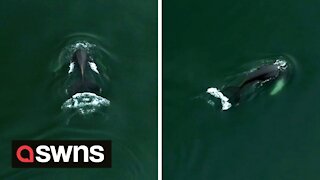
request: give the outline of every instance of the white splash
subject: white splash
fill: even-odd
[[[92,70],[98,74],[99,74],[99,72],[97,68],[97,65],[93,62],[88,62],[89,65]]]
[[[215,88],[211,88],[213,87],[209,88],[208,88],[206,92],[211,95],[221,100],[222,110],[229,110],[227,109],[231,108],[232,104],[229,102],[229,98],[224,95],[219,89]],[[212,103],[213,102],[209,103],[212,104]]]
[[[76,63],[72,62],[69,64],[69,71],[68,72],[69,74],[73,72],[75,64]]]
[[[81,93],[77,93],[71,97],[71,98],[64,102],[62,106],[61,105],[61,109],[67,110],[70,109],[74,109],[81,113],[82,114],[87,114],[95,112],[97,109],[110,106],[110,101],[107,99],[90,92],[85,92]]]

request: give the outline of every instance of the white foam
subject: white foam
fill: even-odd
[[[65,101],[61,107],[61,108],[65,110],[70,109],[74,109],[78,111],[82,114],[87,114],[95,112],[97,109],[110,106],[110,101],[107,99],[103,97],[99,96],[94,93],[88,92],[85,92],[81,93],[77,93],[74,95],[69,99]]]
[[[222,110],[227,110],[231,108],[232,106],[233,105],[229,102],[229,98],[224,95],[219,89],[211,87],[212,88],[208,88],[206,92],[211,95],[221,100]],[[212,103],[213,102],[209,103],[212,104]]]

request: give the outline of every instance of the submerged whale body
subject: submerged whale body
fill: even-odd
[[[232,106],[236,106],[243,102],[251,99],[262,91],[274,86],[274,88],[269,95],[273,95],[280,91],[288,77],[289,71],[289,63],[284,57],[279,57],[274,60],[270,61],[264,62],[258,66],[253,68],[247,72],[243,73],[244,75],[240,77],[236,77],[237,81],[222,86],[222,88],[211,87],[207,89],[206,93],[205,98],[210,105],[220,104],[222,110],[229,110]]]

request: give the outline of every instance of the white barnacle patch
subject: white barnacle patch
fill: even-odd
[[[82,47],[86,49],[91,49],[89,48],[95,47],[95,45],[85,41],[80,41],[82,42],[78,42],[72,45],[71,48],[74,49],[79,49],[77,48]]]
[[[99,72],[97,68],[97,65],[93,62],[88,62],[89,65],[92,70],[98,74],[99,74]]]
[[[75,64],[76,63],[72,62],[69,64],[69,71],[68,72],[69,74],[73,72]]]
[[[283,60],[279,59],[278,59],[272,64],[277,65],[278,69],[281,70],[285,70],[287,67],[287,62]]]
[[[229,102],[229,98],[224,95],[219,89],[215,88],[211,88],[213,87],[209,88],[208,88],[206,92],[211,95],[221,100],[222,110],[229,110],[227,109],[231,108],[232,104]],[[212,103],[211,101],[210,105]]]
[[[106,107],[110,106],[110,101],[107,99],[90,92],[85,92],[81,93],[77,93],[74,95],[69,99],[65,101],[61,107],[61,109],[66,110],[71,110],[73,109],[78,111],[79,113],[84,115],[96,112],[99,108]]]

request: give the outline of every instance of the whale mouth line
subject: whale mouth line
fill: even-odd
[[[103,97],[99,96],[94,93],[90,92],[84,92],[80,93],[77,93],[67,100],[62,104],[61,109],[66,110],[75,110],[84,115],[96,112],[97,110],[101,108],[110,106],[110,100],[107,99]]]

